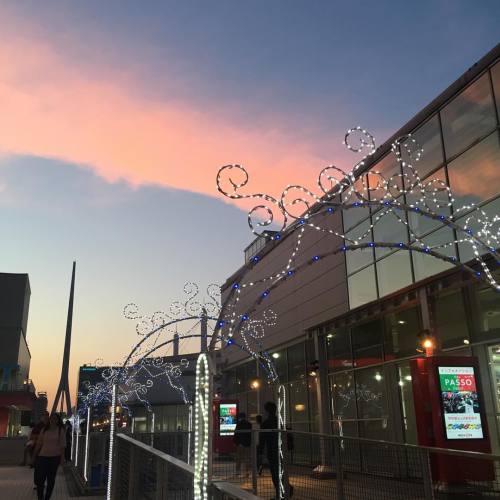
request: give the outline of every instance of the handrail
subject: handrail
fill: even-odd
[[[257,496],[250,492],[239,487],[234,484],[228,482],[222,481],[212,481],[212,486],[216,488],[223,493],[225,493],[230,496],[239,500],[262,500],[261,497]]]
[[[143,449],[144,450],[155,455],[159,458],[166,461],[190,474],[194,474],[194,467],[174,457],[152,447],[132,438],[125,434],[119,433],[116,436],[119,438],[129,442],[133,445]]]
[[[430,452],[461,456],[479,459],[494,460],[500,461],[500,455],[495,454],[472,451],[418,445],[407,443],[403,443],[367,438],[348,436],[343,436],[313,432],[302,431],[290,429],[252,429],[250,430],[238,430],[237,433],[248,433],[255,432],[259,433],[280,432],[295,434],[299,434],[307,436],[314,436],[331,439],[337,439],[371,443],[374,444],[403,447],[409,449],[426,450]]]

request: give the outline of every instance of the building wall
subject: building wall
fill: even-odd
[[[324,262],[320,261],[304,270],[270,293],[266,298],[250,315],[251,319],[262,320],[265,310],[272,310],[279,318],[275,326],[266,326],[264,345],[265,349],[271,349],[298,337],[304,336],[308,328],[346,311],[348,306],[345,265],[345,259],[341,253]],[[243,283],[255,282],[265,277],[274,275],[284,269],[296,243],[294,235],[286,237],[258,262],[249,264]],[[305,228],[299,253],[292,264],[293,269],[311,261],[314,255],[326,252],[335,245],[331,238],[309,228]],[[237,308],[239,316],[253,307],[254,303],[268,287],[268,282],[242,288]],[[339,214],[324,215],[323,223],[330,229],[341,232],[341,219]],[[230,363],[247,357],[246,353],[236,348],[228,348],[223,352]],[[223,300],[231,290],[234,281],[230,278],[223,288]]]
[[[500,162],[499,134],[500,84],[500,63],[496,62],[484,71],[449,100],[443,103],[423,122],[408,131],[424,150],[420,160],[413,162],[424,184],[438,179],[451,189],[455,200],[452,209],[439,209],[439,213],[447,217],[459,207],[473,204],[480,207],[490,216],[500,213],[500,184],[498,173]],[[353,308],[380,298],[453,266],[426,254],[376,248],[346,253],[350,306]],[[424,243],[429,246],[456,241],[462,236],[452,229],[414,213],[409,216],[400,215],[410,228],[411,232],[391,214],[376,222],[377,211],[371,212],[366,206],[344,212],[344,224],[347,236],[355,238],[365,233],[375,221],[375,226],[361,242],[413,242],[412,233],[417,234]],[[387,144],[377,155],[382,157],[368,166],[371,172],[380,172],[387,179],[394,175],[402,174],[401,166]],[[472,248],[466,244],[452,245],[445,250],[446,255],[456,257],[462,262],[467,262],[474,257]],[[363,175],[358,181],[373,188],[379,180],[374,176]],[[416,197],[403,195],[401,199],[410,204],[416,201]],[[469,212],[465,210],[457,223],[464,224]],[[396,177],[396,183],[401,185],[401,179]]]
[[[282,270],[292,250],[293,238],[284,236],[281,242],[268,244],[260,259],[243,278],[239,278],[243,268],[226,282],[224,293],[226,298],[235,282],[242,288],[241,299],[237,306],[237,320],[250,310],[249,318],[259,318],[266,306],[277,313],[277,326],[266,329],[264,345],[272,354],[280,379],[287,387],[288,413],[292,427],[304,430],[319,430],[348,435],[413,443],[417,442],[409,361],[420,355],[422,331],[428,330],[435,335],[438,349],[447,355],[475,355],[480,359],[483,391],[493,451],[500,452],[500,294],[457,269],[432,257],[406,251],[371,249],[350,252],[317,262],[271,293],[255,311],[250,307],[267,285],[248,287],[242,285]],[[500,214],[500,68],[500,45],[394,136],[412,133],[425,151],[416,166],[423,182],[439,179],[455,193],[453,208],[440,212],[447,217],[460,205],[475,203],[491,216]],[[275,396],[264,380],[258,394],[250,389],[250,381],[258,372],[257,364],[234,346],[221,350],[229,365],[221,389],[224,397],[237,397],[250,415],[260,412],[260,403]],[[429,246],[452,242],[447,251],[464,262],[473,258],[469,248],[456,240],[455,231],[436,226],[434,222],[410,216],[405,219],[411,229]],[[330,227],[345,229],[355,240],[368,229],[377,216],[364,206],[329,218]],[[308,229],[293,268],[340,244],[339,240]],[[411,233],[395,220],[387,219],[374,227],[363,241],[410,242]],[[392,138],[367,163],[367,169],[382,172],[386,178],[401,173],[400,166],[389,152]],[[311,360],[320,362],[320,371],[311,377]],[[327,396],[323,403],[317,387]],[[310,342],[317,338],[316,349]]]

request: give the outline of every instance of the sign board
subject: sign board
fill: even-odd
[[[476,385],[476,378],[474,367],[470,366],[438,366],[439,385],[440,389],[442,410],[446,435],[446,438],[451,440],[482,439],[485,437],[483,431],[481,413],[480,402]]]
[[[233,435],[236,427],[237,421],[237,403],[221,403],[219,406],[219,423],[220,435]]]

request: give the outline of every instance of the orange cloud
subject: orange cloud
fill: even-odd
[[[125,179],[133,184],[151,183],[216,196],[215,177],[218,167],[227,163],[242,163],[251,171],[253,189],[278,195],[286,182],[301,182],[313,187],[317,173],[326,162],[311,151],[311,145],[298,142],[281,131],[278,122],[263,130],[255,130],[246,124],[244,128],[216,114],[213,102],[205,109],[197,109],[187,103],[154,101],[142,96],[117,74],[97,70],[84,72],[75,61],[66,61],[49,46],[24,40],[0,36],[0,151],[8,153],[38,155],[86,165],[108,180]]]

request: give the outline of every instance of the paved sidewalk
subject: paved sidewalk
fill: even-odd
[[[28,467],[14,466],[2,466],[0,469],[0,498],[7,500],[36,500],[37,497],[36,492],[33,488],[33,470]],[[103,500],[104,496],[84,497],[73,497],[69,495],[63,470],[60,467],[59,469],[54,490],[50,500],[64,500],[68,499],[77,500]]]

